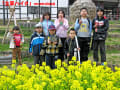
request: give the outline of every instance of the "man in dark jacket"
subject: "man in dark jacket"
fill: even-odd
[[[29,53],[34,56],[34,65],[37,64],[38,64],[42,65],[42,61],[40,59],[40,52],[42,47],[43,41],[44,43],[44,38],[42,24],[40,23],[38,24],[36,24],[35,27],[35,31],[33,35],[31,37],[30,44]]]
[[[98,47],[100,47],[101,61],[101,63],[103,66],[105,61],[106,63],[106,56],[105,45],[105,41],[107,37],[107,31],[109,27],[109,23],[107,19],[105,18],[104,17],[104,9],[102,8],[98,8],[97,11],[97,17],[94,19],[92,24],[93,28],[93,38],[94,42],[93,46],[94,54],[93,52],[94,56],[93,54],[94,61],[98,62],[99,58],[98,57]]]
[[[75,56],[75,54],[76,52],[77,54],[76,48],[78,51],[79,50],[81,49],[79,48],[77,49],[77,47],[75,38],[76,34],[76,30],[75,32],[74,28],[72,28],[69,33],[69,37],[70,38],[66,39],[64,46],[64,50],[65,54],[67,57],[68,61],[72,60],[72,57]],[[76,55],[76,56],[77,56],[78,55]]]

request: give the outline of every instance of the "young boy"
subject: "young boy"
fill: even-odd
[[[92,22],[90,20],[87,16],[88,16],[88,12],[87,8],[82,8],[80,11],[80,15],[81,17],[80,18],[76,20],[75,27],[75,29],[77,33],[79,44],[81,51],[80,49],[81,62],[86,61],[88,60],[88,56],[90,43],[91,39],[92,26]]]
[[[22,65],[21,54],[21,47],[24,42],[24,38],[23,37],[21,33],[20,35],[20,28],[18,26],[14,26],[12,31],[9,31],[7,35],[7,37],[11,39],[10,42],[10,47],[12,50],[12,60],[16,60],[16,56],[18,55],[18,59],[19,65]],[[13,35],[12,33],[13,31]]]
[[[103,66],[105,61],[106,63],[106,57],[105,46],[105,42],[107,35],[107,31],[109,27],[109,23],[107,19],[105,18],[104,17],[104,9],[102,8],[98,8],[97,11],[97,16],[93,21],[93,25],[92,23],[93,27],[93,32],[94,30],[93,36],[94,44],[93,45],[93,49],[94,53],[92,54],[94,54],[93,58],[94,56],[94,61],[98,62],[98,47],[100,47],[101,58],[101,62],[103,63],[101,63]]]
[[[50,25],[48,29],[49,31],[49,36],[47,36],[44,42],[44,47],[46,47],[46,65],[50,66],[53,70],[55,67],[55,60],[59,59],[58,58],[59,52],[59,47],[61,47],[62,46],[61,41],[56,35],[56,29],[54,25]]]
[[[30,44],[29,53],[34,56],[34,65],[38,64],[42,65],[42,60],[40,58],[40,53],[42,46],[42,45],[44,41],[43,28],[41,23],[37,24],[35,26],[35,31],[33,35],[31,37]]]
[[[75,41],[76,31],[75,32],[74,28],[71,28],[69,32],[69,37],[70,38],[66,39],[64,46],[65,55],[66,55],[68,59],[68,63],[72,58],[72,57],[76,55],[73,55],[78,52],[74,50],[78,48],[77,47],[76,40]],[[81,49],[79,48],[77,49],[79,50]]]

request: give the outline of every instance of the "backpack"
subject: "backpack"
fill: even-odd
[[[90,29],[90,20],[91,19],[87,18],[89,24],[88,26]],[[81,18],[78,18],[78,24],[80,19]]]

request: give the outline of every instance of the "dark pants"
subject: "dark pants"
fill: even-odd
[[[62,46],[59,50],[59,57],[63,62],[64,60],[64,45],[66,38],[60,38],[62,43]]]
[[[98,41],[94,41],[93,47],[94,53],[93,51],[94,56],[93,54],[94,61],[98,62],[99,61],[98,54],[98,47],[100,47],[101,61],[102,62],[106,62],[106,55],[105,44],[105,40],[101,40],[101,42],[99,39]]]
[[[55,62],[58,58],[58,55],[53,56],[55,55],[50,55],[46,54],[46,65],[51,67],[51,69],[55,69]]]
[[[83,38],[79,37],[78,40],[80,48],[80,58],[81,62],[89,60],[88,59],[88,57],[90,45],[90,40],[92,39],[88,38]]]
[[[43,60],[44,61],[42,57],[43,56],[38,55],[40,56],[34,56],[34,65],[39,64],[41,67],[42,65]]]
[[[68,57],[67,58],[67,62],[69,66],[69,61],[71,61],[73,56],[75,56],[73,54],[71,55]]]

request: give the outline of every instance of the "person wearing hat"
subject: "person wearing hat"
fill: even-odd
[[[49,33],[49,34],[46,38],[43,45],[44,45],[45,48],[46,46],[46,57],[45,55],[46,59],[46,65],[50,66],[52,70],[53,69],[55,68],[55,60],[59,59],[58,58],[59,52],[59,48],[62,46],[60,38],[57,36],[56,35],[56,29],[54,25],[50,25],[48,29]]]
[[[41,23],[39,23],[35,25],[35,32],[32,34],[29,47],[29,51],[30,55],[33,55],[34,57],[34,65],[36,65],[37,64],[42,65],[42,60],[40,58],[40,52],[44,41],[43,28]]]
[[[92,24],[93,30],[93,42],[94,40],[93,47],[93,55],[94,61],[98,62],[99,61],[98,56],[98,47],[100,47],[101,61],[101,65],[104,65],[104,62],[106,62],[106,54],[105,45],[105,41],[107,37],[107,32],[109,28],[109,23],[108,19],[104,17],[104,9],[100,7],[97,9],[97,15],[95,19],[94,19]]]
[[[24,42],[24,38],[22,34],[20,34],[20,28],[18,26],[14,26],[13,29],[14,30],[10,30],[7,35],[7,38],[11,39],[10,40],[10,44],[9,48],[13,49],[12,50],[12,60],[16,60],[17,55],[18,57],[19,66],[20,65],[22,65],[21,54],[21,47]],[[12,32],[13,32],[13,33],[12,34]]]

